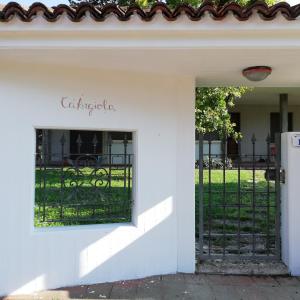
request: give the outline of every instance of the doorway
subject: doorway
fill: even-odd
[[[229,158],[234,159],[238,156],[239,152],[239,150],[237,142],[231,137],[230,136],[227,140],[227,154]],[[241,127],[240,120],[241,120],[240,113],[238,112],[231,112],[230,115],[231,122],[235,124],[235,129],[238,133],[239,132],[241,131]]]

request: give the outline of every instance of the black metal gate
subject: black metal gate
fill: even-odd
[[[259,141],[261,154],[257,150],[257,140],[254,134],[250,141],[242,140],[237,141],[238,153],[233,155],[227,154],[227,138],[220,141],[213,141],[211,136],[206,138],[199,134],[199,156],[196,164],[199,171],[198,203],[196,202],[199,215],[199,222],[196,227],[198,238],[198,256],[200,260],[220,258],[245,259],[280,259],[280,181],[282,176],[280,170],[280,135],[276,136],[276,141],[272,142],[269,135],[264,141]],[[251,145],[251,153],[245,154],[246,149],[241,149],[242,143],[246,144]],[[217,153],[214,148],[217,142],[222,150]],[[264,146],[264,151],[261,150],[262,142]]]

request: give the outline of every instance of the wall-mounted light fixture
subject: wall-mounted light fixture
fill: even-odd
[[[261,81],[268,77],[271,73],[272,72],[272,68],[267,66],[252,66],[254,67],[249,67],[243,70],[242,73],[244,77],[251,81]]]

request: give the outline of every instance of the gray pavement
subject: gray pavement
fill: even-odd
[[[174,275],[155,276],[137,280],[123,281],[109,283],[68,287],[55,290],[41,292],[30,296],[21,296],[7,297],[1,298],[7,300],[56,300],[79,299],[141,299],[145,300],[156,299],[203,299],[208,300],[212,299],[233,300],[237,299],[254,300],[270,300],[300,299],[300,280],[298,277],[276,276],[247,276],[225,275],[211,275],[178,274]]]

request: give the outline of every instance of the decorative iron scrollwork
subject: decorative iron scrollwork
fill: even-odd
[[[37,166],[36,171],[36,226],[61,225],[70,225],[100,223],[128,222],[131,220],[132,190],[132,179],[133,167],[132,169],[133,154],[128,154],[128,143],[127,134],[125,133],[123,142],[122,153],[115,153],[112,149],[113,140],[108,133],[106,149],[107,147],[107,153],[96,153],[100,143],[96,133],[90,141],[78,134],[75,140],[76,145],[70,148],[77,149],[77,153],[72,153],[66,149],[67,139],[64,132],[60,139],[60,153],[52,153],[49,144],[49,132],[43,130],[37,132],[37,140],[40,145],[37,146],[36,162]]]

